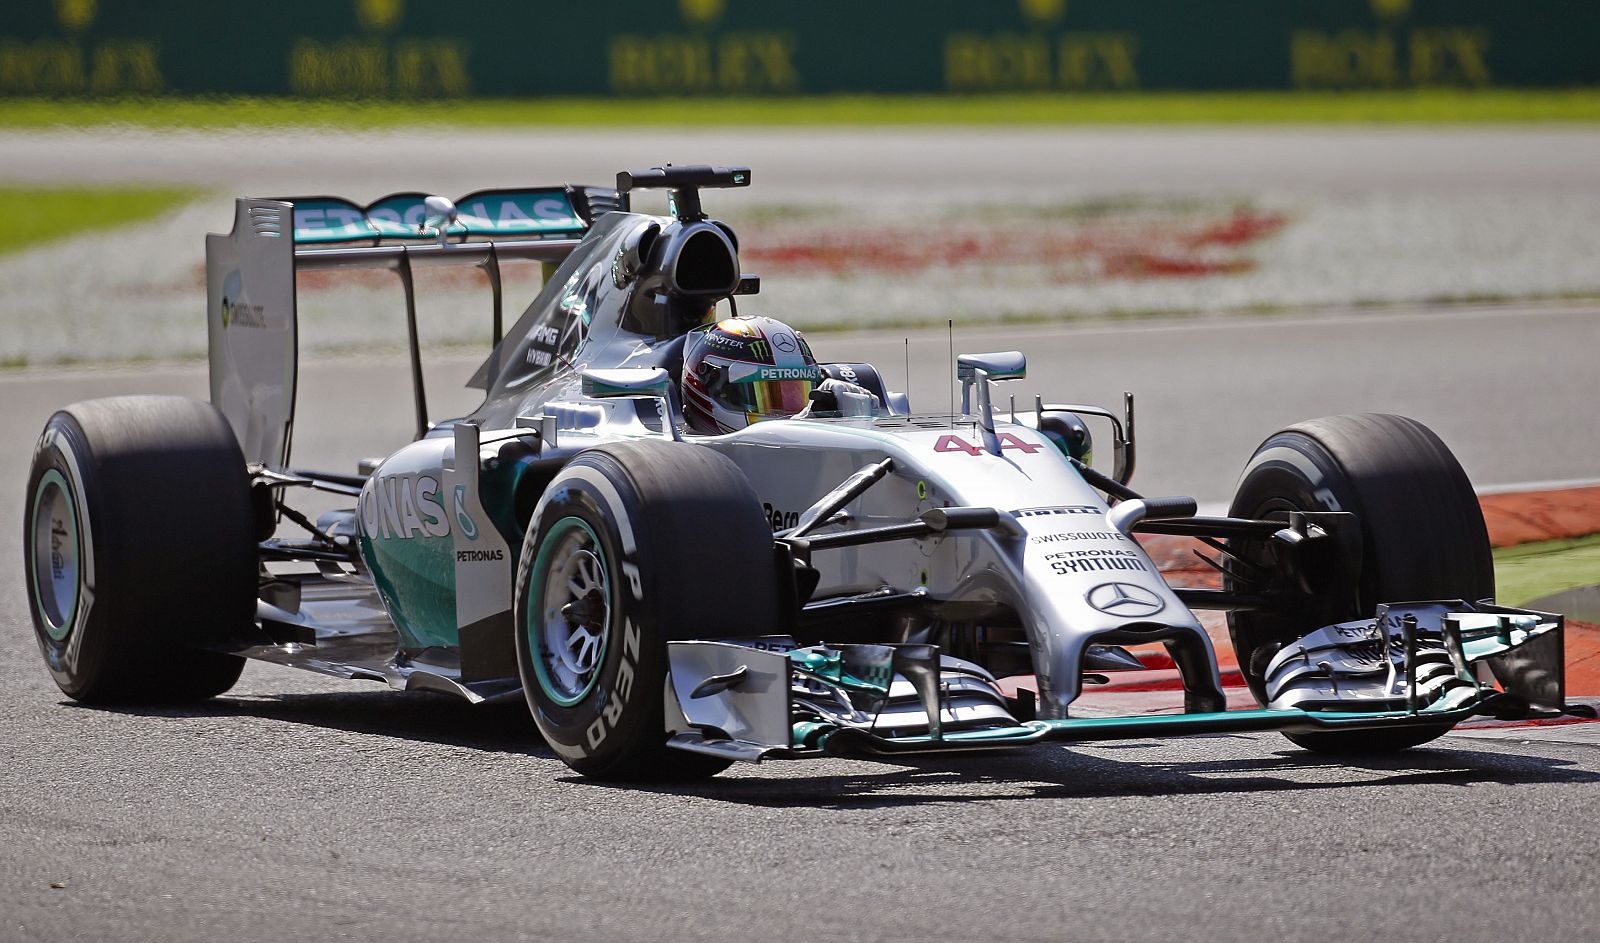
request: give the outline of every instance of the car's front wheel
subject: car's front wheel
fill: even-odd
[[[779,600],[771,527],[749,482],[732,461],[702,446],[651,440],[601,446],[576,456],[549,483],[527,529],[517,574],[515,616],[518,663],[527,700],[546,743],[574,770],[594,778],[672,780],[715,775],[728,761],[666,747],[665,695],[668,639],[711,639],[765,634],[777,620]]]
[[[1469,479],[1447,446],[1427,426],[1408,418],[1381,413],[1320,418],[1295,424],[1266,439],[1247,463],[1230,510],[1231,516],[1255,519],[1283,519],[1293,510],[1353,512],[1358,519],[1361,544],[1361,574],[1356,591],[1322,599],[1308,609],[1292,613],[1240,611],[1228,614],[1230,630],[1242,671],[1258,701],[1265,701],[1263,671],[1278,648],[1325,624],[1371,616],[1379,603],[1439,599],[1479,600],[1495,595],[1493,563],[1482,513]],[[1321,752],[1385,752],[1414,746],[1443,734],[1447,726],[1384,730],[1317,732],[1287,735],[1298,745]],[[1226,581],[1231,589],[1251,589],[1232,568]],[[1269,558],[1247,561],[1270,567]]]

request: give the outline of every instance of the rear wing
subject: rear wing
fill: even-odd
[[[419,193],[392,194],[365,206],[333,196],[237,200],[232,232],[207,235],[207,316],[211,399],[232,425],[247,461],[281,469],[288,465],[295,401],[298,348],[295,275],[301,271],[356,268],[390,269],[396,273],[404,293],[418,436],[429,428],[418,338],[412,266],[424,264],[474,265],[485,271],[491,291],[493,340],[498,345],[503,331],[503,305],[499,261],[511,258],[557,264],[574,249],[595,218],[625,205],[615,189],[566,186],[531,189],[477,191],[453,202]]]

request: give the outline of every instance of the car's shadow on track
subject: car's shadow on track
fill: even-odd
[[[710,780],[673,784],[602,783],[562,771],[556,778],[582,788],[619,789],[685,795],[752,806],[838,808],[904,807],[929,803],[1016,799],[1225,794],[1339,789],[1360,790],[1398,786],[1600,782],[1600,774],[1560,758],[1458,747],[1451,739],[1392,755],[1326,757],[1295,749],[1271,736],[1196,738],[1185,743],[1217,742],[1216,758],[1196,758],[1192,747],[1175,760],[1170,742],[1143,740],[1082,747],[1043,745],[1024,752],[900,759],[885,765],[824,761],[831,772],[819,775],[813,763],[773,761],[756,768],[736,766],[728,773]],[[160,718],[245,716],[424,743],[431,743],[557,762],[521,703],[474,705],[429,693],[374,690],[224,697],[190,708],[92,707],[63,700],[63,706]]]
[[[524,703],[518,702],[475,705],[430,692],[404,692],[377,690],[329,693],[288,693],[241,697],[224,696],[201,704],[175,708],[131,705],[91,706],[63,699],[62,706],[161,718],[246,716],[356,733],[555,760],[555,754],[546,747]]]
[[[707,781],[666,786],[611,785],[571,777],[571,781],[603,788],[650,789],[754,806],[835,808],[907,807],[929,803],[1030,799],[1225,794],[1318,790],[1362,790],[1400,786],[1600,782],[1600,774],[1563,759],[1452,748],[1451,744],[1413,749],[1400,754],[1330,758],[1267,742],[1262,744],[1271,753],[1213,759],[1173,760],[1165,743],[1097,744],[1092,753],[1045,745],[1025,753],[924,759],[908,769],[904,759],[881,771],[819,776],[806,774],[804,765],[795,764],[792,775],[749,777],[725,776]],[[1103,755],[1109,750],[1131,754],[1127,760]]]

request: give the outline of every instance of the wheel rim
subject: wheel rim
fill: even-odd
[[[71,632],[79,602],[81,551],[80,528],[77,509],[67,481],[58,471],[51,469],[43,475],[35,492],[31,517],[30,568],[36,598],[46,633],[57,642],[64,641]]]
[[[584,521],[570,516],[555,523],[542,542],[534,566],[533,579],[541,594],[528,609],[526,629],[533,668],[546,696],[562,706],[576,705],[592,691],[602,668],[611,631],[611,585],[608,562],[597,535]]]

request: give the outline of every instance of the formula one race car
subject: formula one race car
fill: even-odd
[[[1421,744],[1475,714],[1511,715],[1564,709],[1562,616],[1497,606],[1484,521],[1464,471],[1439,439],[1416,421],[1382,414],[1305,421],[1269,436],[1246,465],[1229,517],[1201,517],[1190,497],[1143,497],[1128,487],[1135,463],[1134,410],[1042,403],[1002,418],[991,404],[991,385],[1025,375],[1018,351],[959,356],[960,411],[917,411],[867,363],[817,363],[804,339],[772,319],[737,316],[737,298],[759,290],[758,277],[740,272],[735,232],[701,212],[701,189],[748,186],[749,169],[670,166],[619,175],[617,186],[481,192],[458,201],[402,193],[363,207],[337,198],[238,199],[233,232],[207,238],[211,404],[157,396],[79,402],[52,416],[34,454],[25,527],[29,598],[42,654],[62,691],[82,701],[205,699],[229,690],[247,658],[484,701],[525,698],[548,745],[575,771],[602,778],[676,778],[711,775],[735,760],[919,754],[1144,736],[1273,729],[1311,750],[1372,752]],[[349,267],[392,269],[406,290],[417,439],[350,475],[290,465],[297,363],[296,273]],[[410,274],[415,265],[478,265],[490,276],[496,346],[471,382],[487,394],[470,416],[428,422]],[[1147,665],[1130,649],[1161,642],[1183,679],[1184,712],[1130,717],[1086,716],[1074,707],[1084,684]],[[1134,536],[1188,534],[1214,551],[1222,589],[1170,588]],[[1261,709],[1227,711],[1215,654],[1195,609],[1226,610],[1240,668]],[[544,288],[502,339],[500,262],[514,258],[546,263]],[[344,507],[311,519],[288,499],[311,490],[345,497]],[[667,217],[630,212],[630,193],[646,187],[670,191]],[[1086,418],[1111,429],[1111,468],[1095,469]]]

